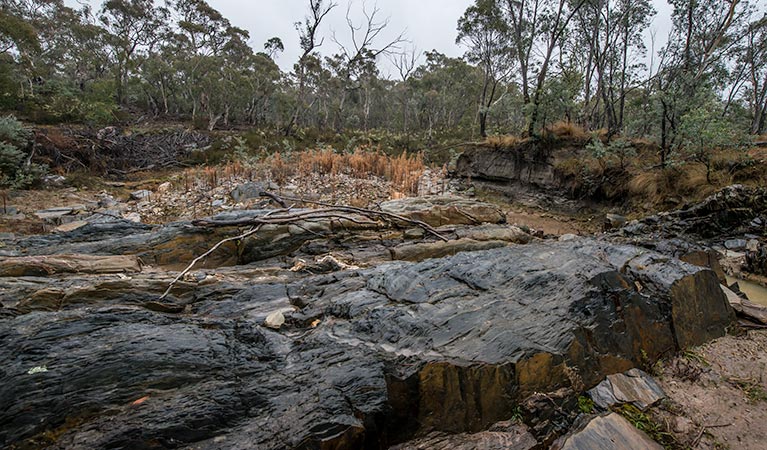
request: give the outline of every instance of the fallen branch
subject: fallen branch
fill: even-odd
[[[363,208],[341,205],[335,205],[328,203],[308,200],[292,197],[280,197],[272,193],[262,192],[261,196],[270,198],[276,201],[282,200],[282,204],[286,200],[319,206],[335,210],[359,214],[367,217],[374,216],[391,220],[395,220],[417,226],[423,229],[430,234],[445,242],[450,240],[441,234],[433,227],[422,221],[408,218],[397,214]]]
[[[192,270],[195,265],[209,256],[217,250],[223,245],[227,243],[245,239],[258,232],[264,224],[258,224],[247,232],[240,235],[221,240],[210,249],[203,254],[196,258],[181,272],[174,279],[160,298],[160,300],[164,300],[170,293],[173,287],[187,274]],[[272,214],[280,212],[278,209],[274,211],[271,211],[263,217],[266,217]]]

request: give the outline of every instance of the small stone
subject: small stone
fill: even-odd
[[[404,237],[407,239],[420,239],[424,237],[425,233],[424,229],[420,228],[413,228],[406,230],[404,233]]]
[[[725,246],[728,250],[739,251],[744,250],[748,247],[748,242],[744,239],[733,239],[725,241]]]
[[[268,316],[265,320],[264,325],[269,328],[279,330],[285,322],[285,318],[282,311],[276,311]]]
[[[161,184],[157,187],[157,192],[162,193],[166,193],[171,191],[172,187],[172,183],[170,182],[165,182]]]
[[[211,204],[212,207],[221,207],[225,204],[224,200],[214,200]]]
[[[609,230],[622,228],[628,221],[626,217],[616,214],[607,214],[605,218],[605,228]]]
[[[38,211],[34,213],[39,219],[46,220],[55,220],[60,218],[73,212],[73,208],[69,207],[57,207]]]
[[[561,236],[560,236],[558,240],[561,242],[565,242],[572,241],[578,239],[578,236],[574,234],[565,234]]]
[[[54,232],[60,233],[64,233],[73,231],[82,227],[89,224],[89,222],[80,220],[81,221],[76,221],[64,224],[56,228]]]
[[[42,181],[45,186],[52,187],[58,187],[63,186],[66,180],[65,176],[57,175],[49,175],[42,178]]]
[[[135,191],[130,194],[130,198],[137,201],[140,200],[149,199],[152,194],[152,192],[147,190],[137,190],[139,191]]]
[[[131,212],[133,213],[124,214],[123,217],[126,220],[136,223],[141,223],[142,221],[141,215],[135,212]]]
[[[3,208],[0,208],[0,215],[5,216],[13,216],[18,214],[19,213],[17,208],[12,206],[7,206]]]
[[[103,194],[99,196],[98,205],[101,208],[111,208],[119,204],[118,203],[111,195],[107,194]]]
[[[757,252],[759,249],[759,241],[756,239],[752,239],[748,241],[747,246],[747,250],[751,252]]]

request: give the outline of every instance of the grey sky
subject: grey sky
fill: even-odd
[[[437,50],[450,56],[460,56],[464,51],[455,44],[457,20],[474,0],[378,0],[377,5],[382,19],[389,18],[390,25],[380,40],[392,39],[404,30],[409,41],[421,51]],[[300,54],[298,39],[294,23],[303,19],[307,11],[308,0],[208,0],[211,5],[217,9],[235,25],[249,31],[253,48],[258,52],[269,38],[276,36],[281,38],[285,45],[285,52],[276,60],[283,69],[290,70]],[[329,55],[337,51],[337,45],[330,39],[334,30],[340,39],[347,39],[349,34],[345,18],[348,0],[337,0],[338,6],[328,17],[321,30],[321,35],[326,39],[320,50],[321,54]],[[656,29],[660,41],[670,27],[670,8],[666,0],[652,0],[658,13],[651,28]],[[364,0],[352,0],[352,17],[358,21],[363,19],[361,12]],[[89,3],[96,9],[100,6],[101,0],[66,0],[66,4]],[[385,73],[390,72],[390,65],[384,62],[380,65]],[[368,10],[376,4],[375,0],[367,0]]]

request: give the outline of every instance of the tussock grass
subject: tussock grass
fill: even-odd
[[[496,148],[513,148],[526,141],[526,139],[513,135],[493,135],[487,137],[484,142],[484,145],[490,146]]]
[[[590,139],[591,135],[582,127],[571,122],[563,121],[558,121],[547,127],[545,131],[550,134],[555,136],[560,139],[564,139],[576,141],[585,141]]]

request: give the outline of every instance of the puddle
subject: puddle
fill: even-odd
[[[753,282],[739,279],[732,278],[728,276],[727,281],[729,286],[736,282],[739,284],[741,291],[745,293],[752,302],[763,306],[767,306],[767,288]]]

